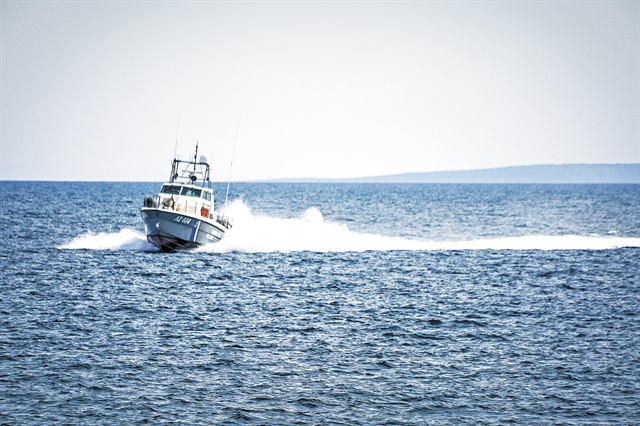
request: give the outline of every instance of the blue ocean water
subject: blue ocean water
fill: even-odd
[[[228,211],[235,218],[234,227],[221,243],[195,251],[171,254],[157,253],[145,240],[139,211],[144,195],[158,192],[158,183],[0,182],[0,225],[4,244],[0,256],[0,424],[137,424],[141,423],[230,424],[640,424],[640,185],[233,184]]]

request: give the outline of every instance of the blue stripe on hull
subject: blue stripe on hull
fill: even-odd
[[[191,233],[190,240],[191,242],[195,242],[197,238],[197,237],[201,222],[200,220],[197,220],[194,225]]]

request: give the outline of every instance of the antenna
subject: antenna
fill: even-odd
[[[177,130],[176,135],[176,139],[174,153],[174,159],[176,159],[177,154],[178,138],[179,128],[181,112],[181,107],[180,105],[179,113]]]
[[[230,168],[226,193],[225,198],[224,209],[226,210],[228,198],[230,183],[231,174],[232,170],[233,162],[237,140],[239,128],[241,115],[241,112],[240,112],[236,133],[233,149],[232,154]]]

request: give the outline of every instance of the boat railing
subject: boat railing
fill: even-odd
[[[199,210],[198,212],[200,206],[196,203],[190,203],[187,201],[183,202],[185,203],[176,203],[175,206],[175,211],[177,212],[190,213],[196,215],[200,213]]]
[[[222,225],[229,229],[232,228],[233,224],[231,219],[223,212],[220,212],[216,217],[216,221]]]

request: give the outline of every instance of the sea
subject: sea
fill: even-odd
[[[162,254],[146,241],[140,210],[144,196],[157,194],[161,183],[0,181],[0,270],[0,425],[43,424],[164,424],[367,425],[640,424],[640,185],[231,183],[228,203],[224,205],[226,183],[215,183],[217,203],[235,222],[221,242],[184,253]]]

